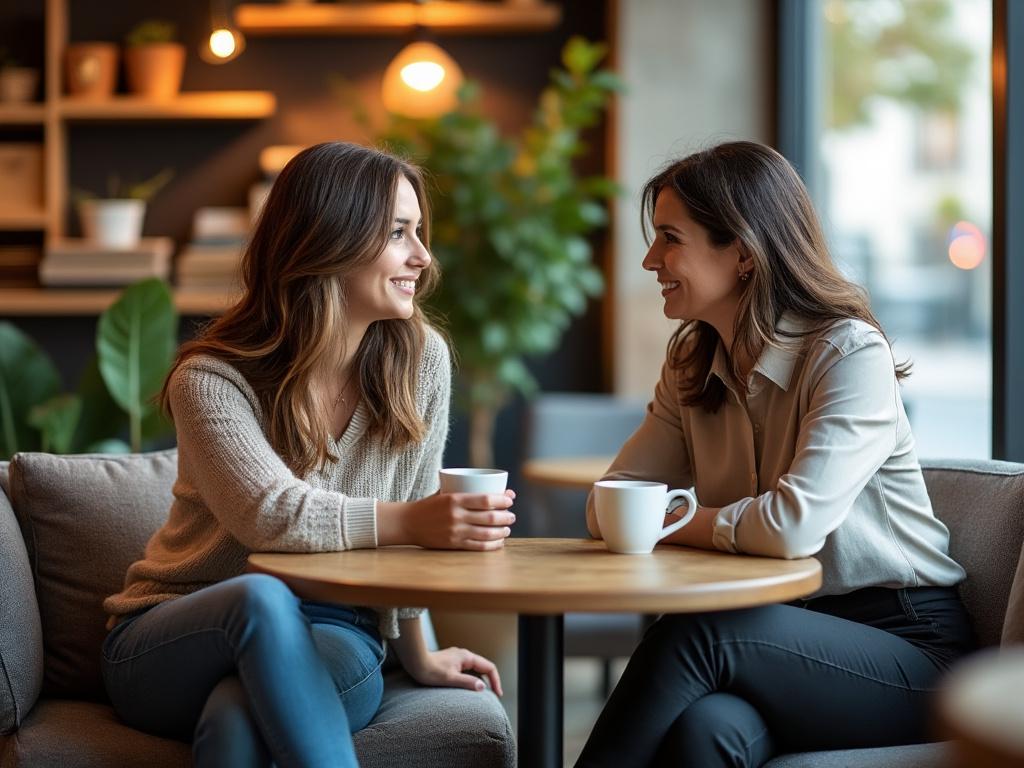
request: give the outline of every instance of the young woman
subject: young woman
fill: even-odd
[[[196,766],[356,766],[350,733],[367,726],[382,700],[383,637],[390,640],[406,670],[421,684],[484,689],[481,672],[500,695],[500,680],[492,662],[463,649],[426,650],[416,609],[375,609],[300,601],[278,579],[242,572],[252,551],[317,552],[400,544],[479,550],[498,549],[510,532],[513,495],[434,494],[449,422],[450,362],[447,346],[425,321],[417,301],[437,278],[428,248],[426,199],[419,171],[390,155],[350,144],[325,143],[301,152],[286,166],[275,183],[242,261],[243,295],[238,303],[182,349],[161,395],[178,431],[179,469],[169,519],[148,543],[144,557],[129,568],[123,591],[104,602],[113,628],[104,645],[103,673],[114,708],[127,723],[150,733],[192,741]]]
[[[643,424],[622,448],[606,477],[663,481],[671,487],[694,487],[700,505],[693,521],[669,538],[671,543],[779,558],[816,556],[823,565],[823,586],[810,600],[706,615],[665,615],[648,630],[594,728],[577,766],[759,766],[777,753],[892,745],[925,740],[928,698],[948,665],[973,644],[968,620],[954,587],[965,573],[948,555],[948,532],[932,513],[897,381],[909,372],[897,364],[862,292],[843,278],[832,262],[808,196],[796,173],[777,152],[755,143],[722,144],[674,163],[647,183],[643,195],[645,218],[652,222],[655,236],[643,264],[661,283],[665,316],[683,321],[669,344],[667,359]],[[592,504],[586,513],[591,534],[600,537]]]

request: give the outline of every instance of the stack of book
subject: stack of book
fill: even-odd
[[[242,252],[250,231],[250,211],[244,207],[204,207],[197,210],[193,219],[193,239],[181,252],[177,261],[177,286],[182,289],[233,292],[239,289],[239,270]]]
[[[136,247],[123,249],[111,249],[83,239],[66,239],[53,242],[46,249],[44,257],[39,266],[39,281],[43,286],[80,287],[122,286],[150,277],[169,279],[173,241],[167,237],[142,238]]]

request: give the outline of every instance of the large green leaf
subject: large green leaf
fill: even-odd
[[[40,445],[39,434],[28,424],[28,415],[32,408],[54,396],[60,388],[59,375],[51,360],[32,340],[8,322],[0,322],[0,458],[6,459],[18,451],[38,449]]]
[[[165,283],[156,279],[148,279],[130,286],[114,304],[102,314],[97,329],[97,350],[100,372],[112,399],[128,413],[132,448],[141,451],[143,419],[152,407],[150,402],[160,389],[172,362],[176,343],[177,317],[170,292]]]
[[[42,434],[42,450],[50,452],[63,454],[71,451],[72,441],[82,408],[82,401],[76,394],[63,394],[52,398],[41,404],[35,406],[29,411],[28,422]]]
[[[98,358],[94,355],[80,377],[77,392],[82,402],[82,409],[72,443],[74,451],[85,452],[96,443],[122,435],[127,430],[128,421],[126,412],[120,408],[110,395],[104,383],[98,367]]]

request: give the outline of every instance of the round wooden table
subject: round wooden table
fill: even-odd
[[[601,541],[576,539],[510,539],[501,551],[483,552],[425,550],[414,547],[392,547],[317,554],[252,554],[249,559],[249,570],[273,575],[286,582],[301,598],[361,605],[419,606],[466,611],[519,613],[519,765],[555,768],[562,761],[562,618],[565,612],[622,612],[681,613],[739,608],[792,600],[813,593],[821,584],[821,566],[815,559],[779,560],[660,545],[651,555],[625,555],[609,553]]]
[[[536,484],[562,488],[587,490],[605,474],[614,457],[610,456],[589,456],[587,457],[567,457],[530,459],[523,463],[521,470],[523,478],[529,482]]]
[[[958,664],[952,671],[940,696],[938,710],[941,725],[953,739],[953,765],[959,768],[1024,768],[1024,699],[1020,694],[1024,686],[1024,648],[1010,647],[982,652]]]

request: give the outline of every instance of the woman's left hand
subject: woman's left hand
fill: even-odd
[[[496,694],[502,695],[500,676],[494,663],[484,657],[462,648],[451,647],[438,651],[428,652],[414,669],[407,669],[413,678],[421,684],[431,686],[465,688],[472,690],[483,691],[486,686],[480,678],[467,672],[475,672],[483,674]]]

